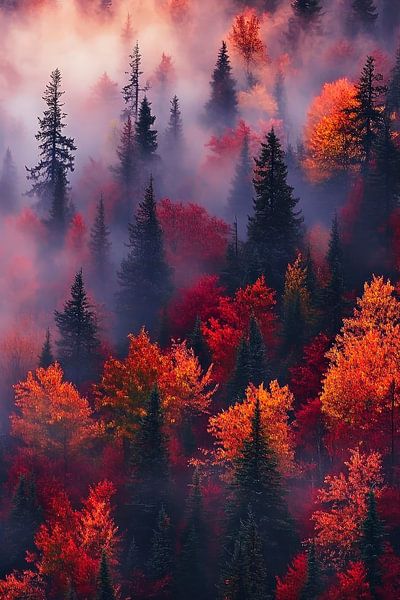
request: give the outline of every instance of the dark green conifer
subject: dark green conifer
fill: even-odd
[[[195,355],[198,359],[203,369],[207,369],[210,365],[211,361],[211,358],[208,346],[204,338],[202,331],[202,325],[201,318],[197,316],[193,330],[188,339],[188,344],[192,349]]]
[[[344,261],[342,244],[339,229],[339,225],[337,216],[336,214],[332,222],[327,258],[327,262],[329,269],[329,280],[324,292],[324,296],[325,310],[327,329],[333,333],[337,333],[341,327],[344,308],[344,293],[345,289],[344,270]]]
[[[259,386],[262,383],[268,383],[271,374],[268,362],[267,352],[263,337],[257,320],[253,315],[250,320],[248,344],[248,357],[249,379],[255,386]]]
[[[163,506],[162,505],[158,517],[157,526],[153,533],[152,543],[150,557],[148,567],[151,578],[155,580],[163,578],[171,574],[172,568],[173,558],[172,537],[170,517],[167,514]]]
[[[39,356],[39,367],[47,369],[50,365],[54,363],[54,359],[51,340],[50,329],[49,331],[49,327],[46,332],[45,340],[43,344],[41,352]]]
[[[365,518],[362,523],[361,531],[360,548],[361,555],[367,574],[367,579],[374,598],[377,598],[377,589],[381,584],[382,573],[380,567],[379,560],[383,553],[383,542],[384,536],[383,527],[377,511],[375,494],[373,490],[370,490],[367,495],[367,512]]]
[[[238,401],[242,401],[245,396],[245,392],[250,382],[249,346],[246,337],[242,337],[238,346],[236,356],[236,361],[232,376],[228,386],[228,404],[233,404]]]
[[[109,274],[111,241],[110,240],[110,231],[106,223],[103,194],[101,194],[97,207],[95,219],[90,234],[90,247],[92,263],[94,270],[95,278],[104,285],[105,279]]]
[[[219,51],[216,66],[213,73],[211,83],[211,96],[205,108],[206,112],[206,120],[210,125],[214,126],[218,129],[223,129],[229,127],[233,127],[238,114],[237,107],[236,84],[233,78],[226,42],[224,40]]]
[[[137,121],[135,125],[135,140],[139,156],[141,160],[148,163],[156,158],[156,152],[158,147],[157,138],[157,131],[152,128],[156,119],[157,118],[151,114],[151,104],[145,96],[141,102]]]
[[[377,7],[374,0],[352,0],[350,20],[350,24],[355,31],[371,31],[373,28],[378,17]]]
[[[116,600],[116,598],[111,576],[109,565],[106,553],[103,550],[101,557],[100,566],[97,581],[97,593],[96,600]]]
[[[304,587],[303,588],[299,600],[317,600],[320,594],[321,589],[320,580],[320,568],[316,553],[316,547],[313,541],[307,551],[307,575]]]
[[[227,207],[230,218],[234,218],[237,223],[239,237],[240,236],[242,240],[246,234],[246,227],[249,216],[251,214],[254,194],[254,188],[252,182],[252,174],[253,170],[249,152],[249,140],[247,132],[243,139],[243,143],[238,163],[236,167],[234,178],[232,182],[231,190],[228,199]]]

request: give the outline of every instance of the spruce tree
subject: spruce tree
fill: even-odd
[[[39,131],[36,137],[39,143],[39,162],[35,167],[27,169],[28,173],[27,178],[33,183],[29,194],[38,196],[42,206],[48,210],[56,203],[55,196],[60,193],[61,188],[65,191],[68,187],[68,172],[74,171],[74,152],[76,148],[73,138],[68,137],[63,134],[63,130],[66,126],[65,121],[66,114],[62,110],[64,105],[60,100],[64,93],[61,89],[61,71],[57,69],[51,73],[50,82],[47,86],[43,97],[47,107],[42,118],[39,118]],[[57,201],[61,201],[60,195]],[[52,220],[55,215],[51,215]]]
[[[188,345],[193,351],[195,355],[198,359],[200,364],[203,369],[208,369],[209,365],[210,367],[211,359],[209,349],[203,335],[202,330],[202,325],[201,318],[197,316],[193,330],[188,338]]]
[[[351,14],[353,29],[359,30],[370,31],[372,30],[378,17],[378,12],[374,0],[352,0],[351,9],[352,13]]]
[[[388,87],[387,100],[387,111],[389,114],[393,112],[400,113],[400,46],[396,54],[395,64],[392,70],[390,79]]]
[[[50,365],[54,363],[54,357],[52,348],[51,337],[49,327],[46,332],[45,340],[43,344],[41,352],[39,356],[39,367],[47,369]]]
[[[171,272],[165,260],[164,254],[163,235],[157,216],[152,177],[146,191],[144,201],[139,204],[134,224],[129,225],[129,254],[122,262],[118,277],[120,289],[117,298],[121,332],[138,331],[143,325],[149,329],[154,328],[157,321],[157,315],[162,306],[165,306],[171,291]]]
[[[90,245],[91,257],[95,278],[104,285],[110,262],[110,252],[111,246],[110,235],[110,231],[106,223],[103,194],[101,194],[96,211],[96,215],[90,233]]]
[[[343,316],[345,283],[344,280],[344,262],[342,244],[339,229],[339,225],[337,216],[336,214],[332,222],[327,258],[327,262],[329,269],[329,279],[324,294],[326,325],[328,330],[334,334],[338,332],[341,326]]]
[[[229,217],[234,217],[238,225],[238,232],[241,238],[245,238],[247,222],[252,209],[254,190],[252,182],[252,163],[250,159],[249,148],[249,140],[247,132],[244,137],[241,152],[232,183],[230,194],[229,194],[227,206]]]
[[[354,141],[360,152],[364,165],[368,168],[371,157],[373,145],[382,122],[383,108],[383,96],[386,91],[386,87],[382,84],[383,76],[376,72],[375,61],[374,57],[368,55],[366,63],[362,71],[359,82],[356,86],[355,102],[354,106],[344,111],[348,118],[350,133],[353,135]]]
[[[88,300],[84,285],[82,269],[76,275],[71,290],[71,298],[65,302],[63,311],[55,311],[55,321],[59,331],[59,338],[57,342],[58,350],[58,357],[67,378],[79,384],[95,375],[98,367],[100,343],[98,337],[98,328],[96,316],[92,310]]]
[[[247,516],[241,523],[237,538],[232,555],[225,566],[221,580],[219,597],[223,600],[267,600],[272,597],[268,592],[265,561],[263,554],[263,545],[253,513],[249,507]]]
[[[183,137],[183,128],[182,119],[179,100],[176,94],[171,101],[170,115],[169,120],[168,126],[165,133],[165,138],[167,150],[169,152],[176,152],[180,150],[182,145]]]
[[[245,396],[245,392],[250,382],[249,348],[247,340],[245,336],[243,336],[237,349],[235,365],[231,379],[228,385],[228,405],[233,404],[238,401],[242,401]]]
[[[253,315],[250,320],[249,328],[248,351],[248,369],[249,379],[255,386],[259,386],[261,383],[268,382],[270,378],[270,366],[269,368],[267,353],[263,337],[257,320]]]
[[[262,143],[260,156],[256,161],[254,184],[256,195],[254,203],[254,214],[249,218],[247,252],[250,265],[250,271],[255,275],[265,274],[272,286],[281,289],[284,275],[288,263],[294,258],[301,236],[301,230],[302,218],[296,208],[298,200],[293,197],[293,189],[287,182],[287,168],[284,161],[285,156],[273,128],[267,135],[266,141]]]
[[[56,170],[56,176],[54,188],[51,200],[51,204],[48,218],[46,222],[52,232],[54,241],[60,243],[62,239],[59,234],[65,233],[70,215],[71,215],[71,207],[69,207],[67,184],[65,173],[61,165],[57,165]]]
[[[119,160],[118,164],[112,167],[115,178],[120,187],[121,195],[122,196],[119,211],[121,218],[127,218],[133,209],[134,203],[135,193],[139,185],[138,151],[136,145],[134,128],[129,114],[127,119],[123,125],[121,133],[120,143],[117,149],[117,155]]]
[[[16,210],[17,199],[18,195],[17,190],[17,170],[10,150],[8,147],[4,156],[0,180],[0,211],[5,212],[10,212]]]
[[[216,66],[214,70],[210,84],[211,88],[211,96],[205,108],[206,112],[206,120],[208,124],[220,129],[234,126],[238,113],[237,106],[236,83],[232,75],[232,71],[226,43],[224,40],[219,51]]]
[[[125,73],[128,77],[128,83],[123,87],[122,94],[126,105],[126,109],[124,112],[125,117],[131,116],[136,124],[138,118],[140,102],[140,93],[147,91],[148,87],[147,85],[142,89],[140,79],[143,73],[140,69],[141,61],[141,56],[138,41],[136,44],[131,55],[130,54],[129,71]]]
[[[253,415],[250,434],[244,443],[241,451],[235,462],[235,467],[232,485],[233,499],[228,511],[230,536],[238,527],[241,520],[245,519],[250,505],[263,542],[263,554],[267,561],[267,567],[271,578],[286,564],[288,557],[288,550],[294,548],[296,539],[294,524],[287,507],[281,476],[279,472],[276,457],[271,449],[262,425],[260,401],[257,396]]]
[[[108,561],[105,551],[103,551],[101,557],[100,566],[97,581],[97,593],[96,600],[116,600],[116,598],[113,585]]]
[[[35,481],[26,475],[20,475],[18,482],[12,498],[10,515],[5,534],[5,544],[7,548],[7,556],[3,557],[6,563],[9,561],[11,568],[22,567],[25,563],[24,559],[26,551],[32,547],[35,533],[38,526],[41,520],[41,510],[37,499]]]
[[[162,579],[171,574],[172,569],[173,557],[172,537],[170,517],[167,514],[163,506],[162,505],[158,517],[157,526],[153,533],[150,557],[148,564],[148,568],[151,578],[154,580]]]
[[[145,162],[149,162],[155,159],[158,146],[157,139],[157,131],[152,128],[156,119],[157,118],[151,114],[151,104],[145,96],[141,102],[137,121],[135,125],[135,139],[140,159]]]
[[[316,547],[313,541],[307,551],[307,574],[305,584],[301,592],[299,600],[317,600],[320,594],[321,587],[320,586],[320,572],[318,560],[316,556]]]
[[[376,593],[377,589],[381,584],[381,577],[382,575],[379,563],[379,559],[383,553],[383,540],[384,536],[382,523],[377,512],[375,495],[373,490],[370,490],[367,495],[367,512],[362,524],[361,530],[360,549],[361,557],[367,573],[367,579],[374,598],[377,597]]]
[[[316,22],[320,18],[321,14],[322,8],[321,4],[319,0],[293,0],[292,5],[293,11],[295,15],[301,22],[304,27]]]

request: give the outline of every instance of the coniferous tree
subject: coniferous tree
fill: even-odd
[[[97,207],[95,219],[92,226],[90,234],[90,244],[91,258],[95,276],[104,286],[104,280],[107,275],[110,261],[110,252],[111,246],[110,235],[110,231],[106,223],[103,194],[101,194]]]
[[[163,506],[162,505],[158,517],[157,526],[153,533],[152,542],[148,567],[151,578],[155,580],[163,578],[171,574],[172,569],[173,557],[172,537],[170,517],[167,514]]]
[[[128,75],[128,83],[123,88],[122,92],[126,107],[125,116],[133,117],[135,124],[138,118],[140,102],[140,93],[147,91],[148,87],[147,85],[142,89],[140,79],[143,73],[140,69],[141,61],[141,56],[138,42],[137,42],[130,56],[129,71],[125,73]]]
[[[281,478],[278,468],[276,458],[268,443],[262,424],[260,402],[257,396],[252,421],[251,432],[235,462],[235,470],[232,485],[233,498],[232,503],[229,507],[229,532],[235,531],[239,525],[241,520],[245,519],[250,505],[263,542],[263,551],[270,577],[273,578],[277,571],[286,565],[289,549],[293,551],[296,541],[296,536],[293,521],[288,510]]]
[[[364,165],[368,168],[372,153],[372,149],[382,122],[383,110],[383,95],[386,91],[386,87],[382,84],[383,76],[376,72],[374,57],[368,56],[360,78],[359,82],[356,86],[355,105],[344,111],[348,118],[350,132],[360,152]]]
[[[293,11],[295,15],[301,22],[303,26],[307,26],[317,21],[321,15],[322,8],[321,4],[319,0],[293,0],[292,5]]]
[[[119,161],[112,169],[116,179],[121,189],[122,198],[120,212],[122,217],[127,217],[133,209],[135,193],[139,185],[138,158],[138,153],[136,145],[134,128],[132,122],[131,116],[129,114],[122,128],[120,143],[117,149],[117,154]]]
[[[255,386],[259,386],[262,383],[267,382],[270,378],[270,369],[269,367],[267,353],[262,333],[256,318],[253,315],[250,320],[249,329],[248,354],[248,367],[249,379]]]
[[[231,379],[228,385],[228,404],[233,404],[238,401],[242,401],[245,396],[245,392],[250,382],[249,350],[249,346],[245,337],[242,338],[237,349],[235,365]]]
[[[332,222],[331,231],[327,256],[327,262],[329,269],[329,280],[324,292],[326,323],[328,329],[333,333],[338,332],[341,326],[344,307],[344,293],[345,289],[343,249],[339,229],[339,225],[337,216],[336,214]]]
[[[238,232],[241,238],[245,237],[247,225],[247,221],[252,209],[254,190],[252,182],[252,165],[249,152],[249,140],[247,132],[244,137],[238,164],[237,164],[227,205],[229,216],[234,218],[238,225]]]
[[[367,573],[367,579],[374,598],[376,595],[377,588],[381,585],[381,578],[382,574],[380,569],[379,560],[383,552],[383,540],[384,536],[382,523],[377,512],[375,495],[373,490],[370,490],[367,495],[367,512],[365,518],[362,523],[360,545],[361,556]]]
[[[43,118],[39,118],[39,131],[36,137],[39,143],[39,152],[40,158],[38,163],[35,167],[28,169],[28,179],[33,183],[29,194],[38,196],[42,206],[49,210],[53,204],[61,201],[61,197],[56,201],[55,196],[60,194],[62,188],[64,194],[68,187],[68,172],[74,171],[74,152],[76,148],[73,138],[68,137],[63,134],[66,114],[62,112],[63,104],[60,99],[64,93],[61,89],[61,71],[57,69],[51,73],[50,83],[46,87],[43,98],[48,108],[44,112]]]
[[[192,349],[199,362],[203,369],[206,369],[210,366],[211,360],[210,352],[202,332],[202,325],[201,318],[197,315],[194,327],[192,332],[188,338],[188,344]]]
[[[238,538],[235,542],[234,550],[231,557],[223,571],[222,581],[220,585],[220,596],[221,600],[268,600],[272,596],[268,593],[267,582],[265,560],[264,561],[262,542],[254,516],[250,507],[246,518],[241,522],[238,534]]]
[[[305,584],[301,592],[300,599],[298,600],[315,600],[319,597],[321,588],[320,585],[320,571],[317,557],[316,556],[316,549],[314,541],[310,546],[307,551],[307,575],[306,579]]]
[[[156,152],[158,147],[157,138],[157,131],[152,129],[156,118],[151,112],[151,104],[145,96],[141,102],[137,121],[135,125],[135,140],[139,156],[142,161],[147,162],[154,160],[157,157]]]
[[[245,278],[243,261],[244,263],[244,245],[238,239],[237,228],[237,224],[235,221],[234,226],[235,231],[234,233],[235,239],[229,243],[227,248],[224,266],[221,272],[220,277],[221,282],[228,294],[233,296],[236,291],[243,285]]]
[[[351,9],[351,24],[353,29],[358,30],[371,31],[373,28],[378,17],[378,12],[374,0],[352,0]]]
[[[136,542],[135,536],[132,536],[128,549],[124,563],[124,570],[127,575],[131,575],[138,566],[138,548]]]
[[[396,54],[395,64],[392,70],[390,79],[388,87],[387,100],[387,111],[389,114],[393,112],[398,114],[400,111],[400,46]]]
[[[137,331],[143,326],[151,329],[157,321],[157,314],[161,307],[165,305],[171,291],[171,273],[164,256],[163,235],[157,216],[152,177],[146,191],[144,201],[139,205],[134,224],[129,224],[129,252],[127,258],[123,260],[118,275],[120,290],[118,294],[118,309],[122,331]]]
[[[97,593],[96,600],[116,600],[116,598],[113,585],[108,561],[105,551],[103,551],[101,557],[100,566],[97,581]]]
[[[0,180],[0,210],[3,212],[10,212],[16,209],[17,199],[17,170],[10,150],[8,147],[4,156]]]
[[[238,114],[237,105],[236,84],[233,78],[226,42],[224,40],[219,51],[216,66],[213,73],[211,83],[211,96],[205,108],[206,112],[206,122],[220,129],[234,126]]]
[[[54,363],[54,357],[52,348],[51,337],[49,327],[46,332],[46,335],[39,358],[39,367],[47,369],[50,365]]]
[[[165,133],[166,144],[168,152],[176,152],[180,150],[182,145],[183,132],[183,128],[181,112],[179,101],[178,97],[175,95],[171,101],[170,115],[169,120],[168,126]]]
[[[283,73],[281,69],[277,73],[275,77],[274,91],[274,95],[277,105],[279,118],[283,121],[286,121],[287,117],[286,95],[285,86],[285,78]]]
[[[59,331],[59,339],[57,343],[59,360],[64,369],[67,378],[79,384],[96,373],[98,365],[100,343],[98,337],[98,328],[96,316],[91,309],[84,286],[82,268],[76,275],[71,290],[71,298],[65,302],[63,311],[55,311],[55,321]]]
[[[262,145],[260,156],[256,161],[254,184],[256,195],[254,203],[254,214],[249,218],[248,229],[248,259],[251,265],[250,272],[259,271],[257,275],[266,274],[273,287],[281,288],[284,274],[288,263],[293,259],[301,237],[301,228],[302,218],[296,208],[298,200],[293,197],[293,188],[287,184],[287,168],[284,161],[285,154],[273,129],[268,134],[266,140]]]
[[[71,208],[69,206],[67,184],[65,174],[61,165],[57,165],[56,170],[56,177],[54,187],[49,214],[49,218],[47,219],[47,223],[54,236],[53,239],[56,241],[61,242],[62,238],[58,237],[65,232],[71,212]]]

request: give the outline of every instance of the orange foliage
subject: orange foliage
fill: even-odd
[[[362,522],[366,513],[366,495],[373,488],[378,499],[380,495],[383,481],[382,475],[381,456],[378,452],[364,453],[358,448],[351,451],[350,458],[345,464],[348,471],[347,475],[341,473],[337,476],[326,476],[325,481],[325,488],[318,490],[318,502],[327,505],[327,510],[317,510],[312,517],[314,521],[316,534],[315,541],[325,559],[329,564],[340,565],[357,556],[357,543],[360,537]]]
[[[229,38],[234,48],[244,61],[247,69],[249,72],[250,65],[267,58],[265,45],[260,38],[260,20],[255,11],[248,9],[236,16]]]
[[[105,363],[104,370],[100,385],[95,388],[99,407],[105,410],[107,426],[119,436],[131,438],[136,430],[140,417],[144,414],[147,398],[156,383],[160,392],[168,424],[180,422],[185,414],[206,412],[215,389],[211,384],[211,368],[204,374],[192,350],[187,348],[186,343],[175,343],[163,353],[157,343],[152,344],[147,333],[143,329],[138,336],[131,335],[128,356],[122,360],[111,358]]]
[[[276,455],[281,470],[287,474],[293,471],[294,452],[292,431],[289,422],[288,413],[293,409],[293,396],[287,385],[281,388],[275,379],[269,384],[269,389],[265,389],[262,383],[257,389],[252,384],[247,388],[245,401],[237,403],[228,409],[210,418],[208,431],[217,439],[215,443],[217,447],[215,453],[216,460],[229,467],[239,455],[245,441],[250,436],[252,419],[257,398],[259,399],[263,426],[268,442]]]
[[[234,365],[236,349],[242,336],[246,335],[251,316],[254,315],[258,322],[268,349],[274,348],[276,344],[277,319],[275,311],[276,300],[274,291],[266,285],[263,275],[253,284],[238,290],[233,298],[222,296],[219,303],[217,317],[211,317],[203,327],[203,333],[211,351],[215,370],[215,378],[219,381],[226,381],[230,374]]]
[[[24,599],[31,600],[46,600],[43,581],[36,573],[27,570],[22,573],[13,573],[6,576],[5,580],[0,581],[0,597],[4,600],[20,600]]]
[[[398,390],[400,383],[400,301],[395,297],[394,288],[389,281],[385,282],[382,277],[374,277],[372,281],[364,285],[364,294],[358,301],[352,317],[344,320],[344,325],[333,346],[327,355],[330,360],[330,365],[325,378],[321,399],[323,412],[330,418],[332,427],[343,422],[349,425],[363,440],[367,431],[378,431],[384,428],[384,424],[389,421],[392,399],[390,391],[393,381],[395,385],[395,406],[398,406]]]
[[[357,158],[357,150],[352,137],[345,126],[347,118],[343,111],[354,106],[355,102],[355,86],[346,79],[340,79],[332,83],[324,84],[321,94],[314,99],[309,110],[304,136],[306,155],[303,165],[310,180],[316,182],[325,181],[336,174],[348,170]]]
[[[11,416],[12,428],[12,433],[23,440],[24,444],[40,455],[45,455],[61,459],[66,463],[71,456],[76,454],[94,438],[100,431],[99,427],[92,422],[92,411],[87,400],[81,396],[75,387],[70,383],[63,381],[63,371],[57,363],[46,369],[39,368],[34,372],[29,372],[26,380],[15,385],[16,405],[20,412]]]

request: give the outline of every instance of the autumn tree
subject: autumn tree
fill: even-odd
[[[249,87],[255,82],[252,72],[252,67],[266,58],[266,48],[260,37],[260,19],[254,11],[248,10],[236,16],[234,21],[230,35],[230,41],[237,52],[244,62],[246,70],[246,75]]]
[[[55,319],[59,332],[59,338],[57,342],[59,359],[68,377],[79,384],[87,378],[93,375],[98,367],[100,342],[98,338],[98,328],[96,316],[89,303],[84,285],[82,269],[76,275],[71,290],[71,298],[65,302],[63,311],[55,311]]]
[[[67,215],[67,204],[68,172],[74,171],[74,153],[76,149],[73,138],[67,137],[62,133],[66,125],[64,121],[66,116],[63,112],[63,104],[60,99],[64,93],[61,89],[61,71],[57,69],[51,73],[50,83],[46,87],[43,99],[47,106],[42,118],[39,118],[39,131],[36,137],[39,143],[39,162],[35,167],[28,169],[28,178],[32,183],[30,194],[38,197],[43,208],[48,210],[52,209],[51,219]],[[64,226],[59,221],[57,225]]]
[[[233,77],[226,42],[223,41],[212,77],[211,84],[211,96],[205,108],[206,112],[206,119],[209,124],[215,125],[220,128],[223,127],[233,127],[237,116],[237,106],[236,83]]]

